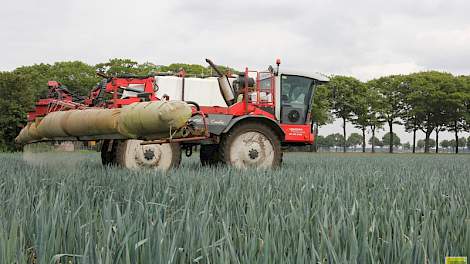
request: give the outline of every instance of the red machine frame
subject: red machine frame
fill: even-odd
[[[107,79],[105,87],[99,85],[91,91],[89,97],[84,99],[79,102],[73,100],[73,96],[60,83],[53,81],[49,81],[50,94],[54,94],[55,98],[42,99],[37,102],[34,111],[28,112],[28,121],[33,121],[44,116],[53,111],[64,111],[72,109],[83,109],[92,107],[101,108],[117,108],[137,102],[162,100],[155,95],[155,77],[151,76],[141,77],[129,77],[125,76],[119,77],[110,77],[99,74]],[[277,120],[275,115],[262,109],[272,108],[274,114],[276,102],[275,83],[276,75],[272,72],[266,72],[250,71],[246,67],[244,87],[242,88],[243,100],[228,107],[210,106],[200,106],[200,109],[193,108],[193,114],[200,114],[203,118],[205,127],[207,128],[206,116],[212,114],[230,115],[236,117],[246,116],[267,118],[277,125],[282,129],[284,136],[281,141],[287,143],[304,143],[309,144],[313,143],[314,139],[310,123],[304,124],[282,124]],[[130,85],[143,85],[143,91],[139,91],[144,96],[140,96],[125,98],[120,98],[120,90],[128,90]],[[204,140],[212,136],[207,130],[203,136],[196,136],[178,139],[167,139],[166,142],[178,142]],[[255,90],[249,91],[248,80],[250,72],[256,74],[256,83]],[[261,75],[268,75],[263,80],[270,78],[270,82],[269,88],[262,91],[261,84]],[[103,100],[98,103],[95,102],[101,95],[104,99],[103,92],[110,94],[112,98],[108,100]],[[266,101],[261,99],[261,92],[265,91],[270,93],[271,100]],[[251,93],[256,93],[256,100],[250,100]],[[184,79],[184,73],[178,75]]]

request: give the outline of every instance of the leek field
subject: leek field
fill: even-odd
[[[148,171],[132,171],[111,167],[103,168],[96,153],[51,153],[23,158],[21,154],[0,154],[0,263],[309,263],[443,263],[445,256],[470,256],[470,155],[346,154],[313,154],[285,153],[283,168],[276,171],[238,171],[227,167],[209,168],[199,166],[198,157],[184,158],[181,168],[165,174]]]

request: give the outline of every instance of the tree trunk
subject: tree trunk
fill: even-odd
[[[436,138],[435,142],[436,140],[435,146],[436,148],[435,153],[438,153],[439,151],[439,130],[440,129],[436,128]]]
[[[371,143],[372,153],[375,153],[375,141],[374,143],[375,135],[375,126],[373,126],[372,129],[372,141]]]
[[[365,153],[366,151],[366,139],[365,132],[366,128],[364,125],[362,128],[362,152]]]
[[[389,126],[389,132],[390,130],[389,141],[390,145],[389,148],[389,153],[393,153],[393,144],[394,146],[393,137],[393,121],[390,121],[388,122]]]
[[[343,141],[343,152],[346,152],[346,118],[343,118],[343,138],[344,136]]]
[[[413,142],[412,153],[415,153],[416,151],[416,133],[417,129],[413,129]]]
[[[424,152],[427,153],[429,153],[429,147],[430,149],[429,142],[429,141],[432,129],[431,131],[430,129],[426,131],[425,134],[425,148]]]
[[[457,121],[454,121],[454,127],[455,139],[456,143],[455,152],[457,155],[459,152],[459,147],[458,136]]]

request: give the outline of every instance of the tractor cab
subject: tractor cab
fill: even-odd
[[[271,67],[266,71],[253,71],[246,68],[233,83],[233,90],[225,89],[234,93],[226,98],[221,85],[221,94],[223,94],[229,110],[228,114],[245,118],[255,116],[261,118],[268,118],[273,126],[274,129],[280,132],[279,136],[284,145],[293,144],[312,144],[314,140],[311,117],[312,103],[316,87],[330,80],[325,76],[317,73],[309,73],[283,70],[279,72],[279,66],[276,71]]]
[[[242,101],[255,106],[273,115],[280,124],[290,124],[295,125],[310,124],[310,118],[309,114],[311,111],[314,93],[317,86],[330,81],[327,77],[318,73],[309,73],[294,71],[289,71],[275,72],[272,68],[268,71],[262,72],[247,70],[239,74],[238,78],[233,83],[233,96],[230,97],[236,100],[226,100],[229,106]]]

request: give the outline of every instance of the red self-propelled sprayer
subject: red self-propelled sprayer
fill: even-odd
[[[195,146],[200,146],[200,160],[203,165],[212,165],[223,163],[240,168],[256,167],[264,169],[278,167],[282,163],[282,146],[312,144],[314,139],[311,110],[316,87],[328,81],[325,76],[315,73],[303,73],[295,71],[279,71],[279,59],[275,70],[271,65],[267,71],[254,71],[247,69],[237,75],[223,74],[211,60],[206,60],[218,76],[206,78],[187,77],[183,70],[176,75],[158,74],[147,76],[135,76],[129,75],[109,76],[99,73],[103,80],[92,89],[88,97],[80,97],[70,92],[58,82],[50,81],[48,98],[40,99],[28,116],[28,124],[17,138],[17,143],[28,144],[42,141],[73,140],[101,140],[101,156],[103,164],[115,164],[130,168],[148,167],[165,170],[179,166],[182,150],[189,156]]]

